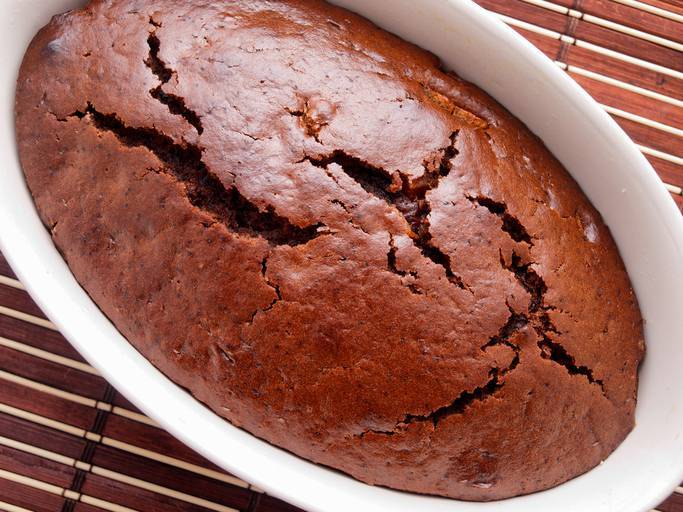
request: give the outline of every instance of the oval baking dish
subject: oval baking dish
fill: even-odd
[[[596,104],[530,45],[470,3],[396,1],[391,3],[343,3],[389,30],[439,55],[447,66],[487,90],[538,134],[572,174],[604,217],[616,239],[639,298],[647,324],[648,358],[643,368],[636,429],[604,464],[583,476],[549,491],[500,503],[482,505],[411,495],[367,486],[278,450],[221,421],[168,381],[127,344],[77,286],[48,240],[31,223],[35,216],[31,205],[21,204],[25,190],[19,176],[9,173],[0,193],[12,191],[2,206],[7,209],[1,235],[6,255],[39,303],[83,354],[140,407],[183,440],[230,471],[310,510],[373,509],[410,509],[419,506],[448,510],[503,507],[507,510],[541,508],[591,510],[641,510],[622,506],[624,498],[641,484],[638,494],[629,496],[629,507],[645,507],[644,497],[656,502],[655,492],[666,492],[661,466],[648,469],[660,485],[642,476],[649,466],[633,462],[640,449],[654,450],[653,463],[670,466],[668,486],[676,484],[681,460],[674,461],[677,419],[670,418],[675,392],[667,394],[673,402],[655,398],[655,392],[678,384],[665,378],[675,374],[676,351],[669,345],[667,355],[661,350],[676,337],[673,325],[675,307],[680,306],[681,292],[674,287],[680,280],[681,221],[674,205],[640,153]],[[43,5],[31,19],[22,8],[22,15],[12,17],[15,41],[31,35],[32,23],[40,25],[48,13]],[[11,77],[1,84],[11,93]],[[48,3],[57,13],[62,2]],[[19,34],[16,27],[25,25],[27,29]],[[573,502],[562,496],[572,492]],[[11,238],[21,232],[23,239]],[[342,497],[329,499],[341,491]],[[663,435],[671,427],[670,437]]]

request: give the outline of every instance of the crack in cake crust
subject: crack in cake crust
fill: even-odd
[[[414,279],[418,278],[418,274],[415,270],[408,271],[398,270],[397,265],[396,256],[398,249],[395,244],[393,235],[389,232],[389,250],[387,253],[387,267],[389,271],[403,278],[409,276]],[[420,295],[424,294],[420,288],[414,283],[409,283],[405,285],[413,294]]]
[[[451,258],[434,243],[429,227],[429,217],[432,209],[427,198],[428,192],[437,188],[441,178],[448,176],[452,166],[452,159],[457,156],[456,144],[458,132],[454,131],[450,136],[450,144],[441,150],[442,155],[437,167],[430,166],[425,163],[423,176],[413,180],[399,170],[393,175],[383,168],[377,167],[340,149],[336,149],[326,156],[317,157],[305,156],[303,161],[307,161],[316,167],[326,169],[331,164],[336,164],[368,193],[392,206],[401,214],[409,227],[408,235],[424,257],[443,268],[447,281],[463,290],[473,293],[472,289],[453,271]]]
[[[234,185],[226,188],[217,176],[211,173],[202,159],[202,151],[198,146],[190,144],[181,145],[174,143],[171,138],[154,128],[136,128],[125,125],[116,114],[105,114],[98,111],[91,103],[85,110],[75,112],[70,116],[88,120],[99,130],[112,133],[123,144],[132,147],[145,147],[162,161],[164,166],[156,171],[172,176],[184,185],[188,199],[193,205],[206,213],[236,233],[264,238],[274,245],[289,245],[294,246],[307,243],[320,235],[320,224],[303,227],[296,226],[275,212],[269,205],[264,212],[242,195]]]
[[[280,287],[278,284],[272,282],[267,275],[267,270],[268,256],[263,258],[261,265],[261,274],[266,284],[273,289],[275,293],[275,297],[270,304],[263,308],[256,309],[251,315],[250,320],[244,325],[249,326],[253,325],[256,316],[260,313],[264,314],[272,310],[278,302],[282,301],[283,299]]]
[[[524,242],[531,247],[534,245],[531,237],[526,229],[520,221],[515,217],[508,213],[507,206],[505,203],[495,201],[489,198],[481,196],[474,197],[470,196],[466,196],[469,201],[485,208],[502,219],[502,225],[501,229],[508,234],[513,241],[520,242]]]
[[[441,420],[451,415],[463,413],[469,405],[476,401],[484,401],[503,387],[504,383],[501,378],[516,369],[520,360],[521,347],[511,342],[510,338],[529,325],[541,338],[537,343],[543,358],[548,359],[565,368],[570,375],[580,375],[585,377],[589,384],[598,385],[604,397],[609,399],[602,381],[594,378],[592,370],[585,366],[577,366],[574,359],[561,344],[550,339],[547,333],[558,332],[544,309],[553,309],[543,303],[547,287],[541,276],[531,268],[532,261],[523,265],[519,256],[513,251],[511,264],[507,265],[504,260],[501,249],[499,249],[501,266],[512,273],[523,288],[529,293],[530,299],[527,312],[517,312],[508,304],[510,315],[507,321],[498,334],[480,347],[483,352],[490,346],[503,345],[512,349],[515,355],[510,365],[505,368],[492,367],[489,373],[490,379],[482,386],[463,391],[449,404],[436,409],[426,415],[406,414],[392,430],[367,429],[358,435],[362,438],[370,432],[379,435],[392,435],[403,430],[413,423],[431,422],[435,429]],[[523,242],[533,247],[532,238],[521,222],[507,212],[507,205],[482,196],[475,197],[464,196],[476,206],[485,208],[493,215],[499,216],[502,223],[501,228],[514,242]],[[395,269],[395,248],[392,237],[390,241],[391,250],[388,255],[391,269],[400,275],[406,275]]]
[[[542,277],[531,267],[533,261],[522,263],[521,257],[513,251],[511,257],[511,263],[507,264],[500,248],[499,250],[501,266],[513,274],[518,282],[530,294],[530,301],[526,313],[511,313],[524,316],[541,338],[537,343],[542,357],[550,360],[565,368],[570,375],[583,375],[592,384],[598,385],[604,397],[609,399],[602,380],[595,378],[591,369],[585,366],[577,366],[574,359],[559,342],[550,340],[549,333],[558,333],[557,329],[550,319],[547,311],[554,309],[554,306],[545,304],[545,294],[548,288]],[[506,204],[483,196],[465,197],[476,206],[484,208],[501,219],[501,229],[515,242],[523,242],[533,248],[532,237],[522,223],[515,217],[509,214]]]
[[[362,438],[369,433],[391,436],[405,430],[410,425],[416,423],[431,423],[436,430],[440,421],[452,415],[464,413],[467,408],[476,401],[484,401],[492,396],[504,386],[503,377],[516,369],[520,361],[521,347],[511,341],[512,337],[528,325],[526,317],[511,312],[510,316],[505,324],[496,335],[492,337],[479,348],[485,352],[488,347],[500,345],[510,348],[514,354],[513,359],[507,367],[492,367],[489,371],[489,379],[486,383],[471,390],[463,390],[451,403],[433,410],[425,415],[407,413],[391,430],[367,429],[357,436]]]
[[[187,107],[184,98],[164,91],[163,86],[170,81],[175,72],[170,68],[160,59],[159,54],[161,42],[156,33],[156,29],[162,27],[161,23],[156,22],[150,17],[150,24],[156,28],[148,37],[147,42],[149,49],[149,55],[145,62],[146,66],[158,77],[161,83],[156,87],[149,91],[150,95],[158,101],[166,105],[172,114],[181,116],[191,125],[192,125],[200,136],[203,132],[203,128],[200,116],[195,112]]]

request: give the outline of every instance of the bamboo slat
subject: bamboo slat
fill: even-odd
[[[151,474],[149,470],[150,461],[146,458],[107,446],[101,446],[97,451],[91,463],[103,468],[121,473],[190,495],[197,495],[217,504],[244,509],[248,506],[252,493],[248,488],[229,484],[179,468],[164,464],[154,465],[158,469]]]
[[[0,489],[2,489],[2,501],[6,502],[12,505],[21,507],[32,512],[53,512],[60,511],[64,501],[62,496],[9,480],[0,474]]]
[[[168,455],[189,463],[218,470],[215,466],[165,432],[157,428],[121,417],[110,416],[104,430],[104,435],[110,438],[136,446],[143,446],[159,454]]]
[[[582,0],[580,7],[582,11],[588,14],[598,16],[602,18],[622,23],[627,26],[675,41],[683,43],[683,31],[681,30],[680,23],[668,18],[659,16],[654,16],[649,12],[627,5],[620,4],[607,0]]]
[[[83,438],[72,435],[52,429],[47,428],[27,420],[0,413],[0,436],[13,439],[18,442],[30,444],[41,450],[44,450],[56,453],[72,459],[81,459],[87,441]]]
[[[46,318],[42,311],[34,303],[26,292],[20,289],[0,283],[0,303],[6,306],[28,314],[43,318]]]
[[[18,342],[65,357],[78,361],[84,362],[82,357],[58,332],[28,323],[23,321],[0,313],[0,336]]]

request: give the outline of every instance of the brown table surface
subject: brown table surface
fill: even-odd
[[[0,254],[0,510],[10,512],[176,511],[181,512],[229,511],[280,512],[297,510],[217,468],[156,426],[105,381],[80,357],[34,304]],[[683,2],[678,0],[477,0],[535,44],[589,92],[606,109],[641,148],[683,211]],[[683,512],[683,487],[656,509],[665,512]]]

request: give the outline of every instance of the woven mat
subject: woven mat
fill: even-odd
[[[0,255],[0,510],[11,512],[177,511],[182,512],[228,511],[281,512],[297,510],[217,468],[157,427],[101,378],[62,337],[31,300]],[[594,96],[635,141],[662,178],[683,211],[683,2],[677,0],[555,0],[478,0],[536,45]],[[683,512],[683,486],[657,509],[663,512]]]

